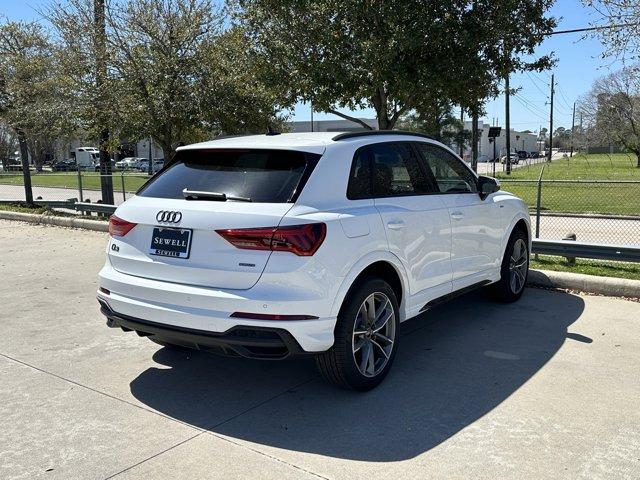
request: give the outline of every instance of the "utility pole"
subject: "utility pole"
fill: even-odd
[[[313,106],[313,100],[311,100],[310,103],[310,110],[311,128],[310,132],[314,132],[314,122],[313,115],[314,111]]]
[[[573,157],[574,148],[575,120],[576,107],[576,103],[574,101],[573,106],[572,124],[571,135],[571,140],[570,157]]]
[[[579,126],[580,132],[580,146],[586,150],[586,143],[584,138],[583,127],[583,114],[581,110],[580,115],[580,122]]]
[[[509,176],[511,172],[510,149],[511,145],[510,144],[510,96],[509,75],[508,70],[505,79],[505,118],[506,140],[506,172]]]
[[[547,162],[551,162],[552,158],[553,138],[553,129],[554,97],[555,84],[554,79],[554,74],[552,74],[551,79],[551,83],[550,106],[550,118],[549,141],[549,149],[547,153]]]
[[[107,103],[105,99],[104,87],[107,74],[106,57],[106,37],[105,14],[105,0],[94,0],[94,30],[96,50],[95,55],[97,103],[96,104],[98,108],[98,118],[100,133],[99,146],[101,187],[103,203],[110,204],[114,204],[113,185],[110,157],[108,152],[109,134],[107,119]]]

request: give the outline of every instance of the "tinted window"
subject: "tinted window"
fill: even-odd
[[[145,197],[170,198],[181,199],[185,188],[190,190],[223,193],[229,196],[248,197],[254,202],[282,203],[289,201],[302,187],[304,182],[320,156],[302,152],[278,150],[185,150],[177,153],[176,157],[170,166],[139,191],[138,195]]]
[[[412,148],[409,143],[378,143],[359,149],[355,156],[347,194],[350,199],[361,198],[401,196],[422,194],[431,191],[429,182],[421,168]]]
[[[424,159],[427,166],[434,178],[440,192],[445,193],[463,193],[476,192],[476,178],[473,174],[463,163],[463,162],[444,149],[434,145],[423,143],[416,144]]]
[[[359,149],[354,157],[347,192],[347,198],[354,200],[356,199],[371,198],[371,178],[369,157],[367,149]]]

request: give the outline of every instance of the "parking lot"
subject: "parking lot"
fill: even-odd
[[[23,224],[0,220],[0,419],[0,479],[211,478],[449,478],[540,478],[640,479],[640,303],[610,298],[528,289],[519,303],[508,305],[495,304],[477,292],[403,324],[400,349],[392,373],[378,389],[365,394],[341,391],[322,383],[311,361],[259,362],[163,348],[133,334],[107,328],[95,302],[96,275],[104,260],[106,234]]]

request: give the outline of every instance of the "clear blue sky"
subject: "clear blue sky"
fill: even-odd
[[[542,55],[554,52],[558,62],[553,71],[557,85],[554,110],[555,114],[554,128],[558,126],[571,127],[571,110],[573,102],[581,95],[588,91],[594,79],[620,67],[619,63],[600,58],[604,48],[598,40],[592,38],[582,39],[582,34],[576,33],[549,37],[538,49],[538,54]],[[530,74],[516,74],[512,76],[511,87],[522,87],[511,103],[511,127],[521,130],[527,129],[537,131],[540,125],[548,127],[549,106],[548,99],[551,72]],[[589,9],[583,6],[580,0],[557,0],[550,14],[561,19],[557,28],[563,30],[588,26],[590,22],[597,20]],[[36,10],[46,5],[49,0],[0,0],[0,13],[11,19],[35,20],[39,18]],[[504,96],[487,103],[485,121],[492,124],[492,118],[497,117],[499,125],[504,126]],[[294,120],[309,120],[309,106],[300,104],[295,109]],[[329,114],[316,113],[314,118],[318,120],[337,117]],[[356,113],[364,117],[374,117],[374,112],[369,109]]]

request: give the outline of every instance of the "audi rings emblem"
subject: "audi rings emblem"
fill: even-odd
[[[182,213],[178,211],[159,211],[156,216],[156,221],[163,223],[179,223],[182,218]]]

